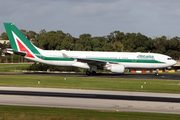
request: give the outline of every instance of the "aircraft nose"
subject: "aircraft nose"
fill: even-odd
[[[174,59],[173,61],[173,65],[177,64],[177,63]]]

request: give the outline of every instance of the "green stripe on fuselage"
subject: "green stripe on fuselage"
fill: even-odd
[[[108,59],[94,58],[88,58],[86,59],[97,60],[101,61],[114,62],[122,62],[135,63],[165,63],[160,61],[159,61],[152,59],[153,60],[145,59]]]
[[[91,59],[92,60],[96,60],[110,62],[120,62],[135,63],[165,63],[160,61],[155,60],[151,60],[139,59],[107,59],[101,58],[103,59],[99,58],[85,58],[89,60]],[[59,61],[74,61],[74,59],[59,57],[48,57],[40,55],[36,55],[37,57],[43,60]]]

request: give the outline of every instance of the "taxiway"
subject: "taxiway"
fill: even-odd
[[[2,105],[8,105],[31,106],[52,107],[67,108],[90,109],[96,110],[121,111],[142,112],[161,113],[165,113],[180,114],[180,94],[176,94],[156,93],[134,92],[109,91],[91,90],[65,89],[47,88],[43,88],[21,87],[8,87],[0,86],[0,98],[1,96],[0,103]]]
[[[47,73],[35,72],[37,73],[32,72],[22,73],[16,72],[10,73],[0,72],[0,75],[24,75],[41,76],[62,76],[79,77],[95,77],[99,78],[97,77],[104,78],[120,78],[137,79],[157,79],[162,80],[160,79],[169,80],[180,80],[180,74],[172,73],[166,73],[168,74],[164,73],[160,74],[157,76],[156,76],[153,74],[133,74],[129,73],[125,74],[119,74],[103,73],[97,73],[97,75],[93,76],[88,76],[84,73]]]

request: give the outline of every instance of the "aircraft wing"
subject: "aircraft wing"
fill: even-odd
[[[104,65],[108,63],[113,64],[120,64],[116,62],[109,62],[101,60],[97,60],[91,59],[81,58],[71,57],[64,53],[62,53],[63,55],[63,57],[73,59],[75,59],[79,62],[81,62],[89,64],[103,64]]]

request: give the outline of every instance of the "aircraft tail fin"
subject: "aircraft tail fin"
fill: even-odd
[[[22,52],[26,53],[26,56],[24,57],[31,58],[35,58],[37,54],[38,55],[40,54],[37,48],[25,37],[13,23],[4,23],[4,26],[6,30],[8,37],[9,38],[12,49],[15,52]]]

